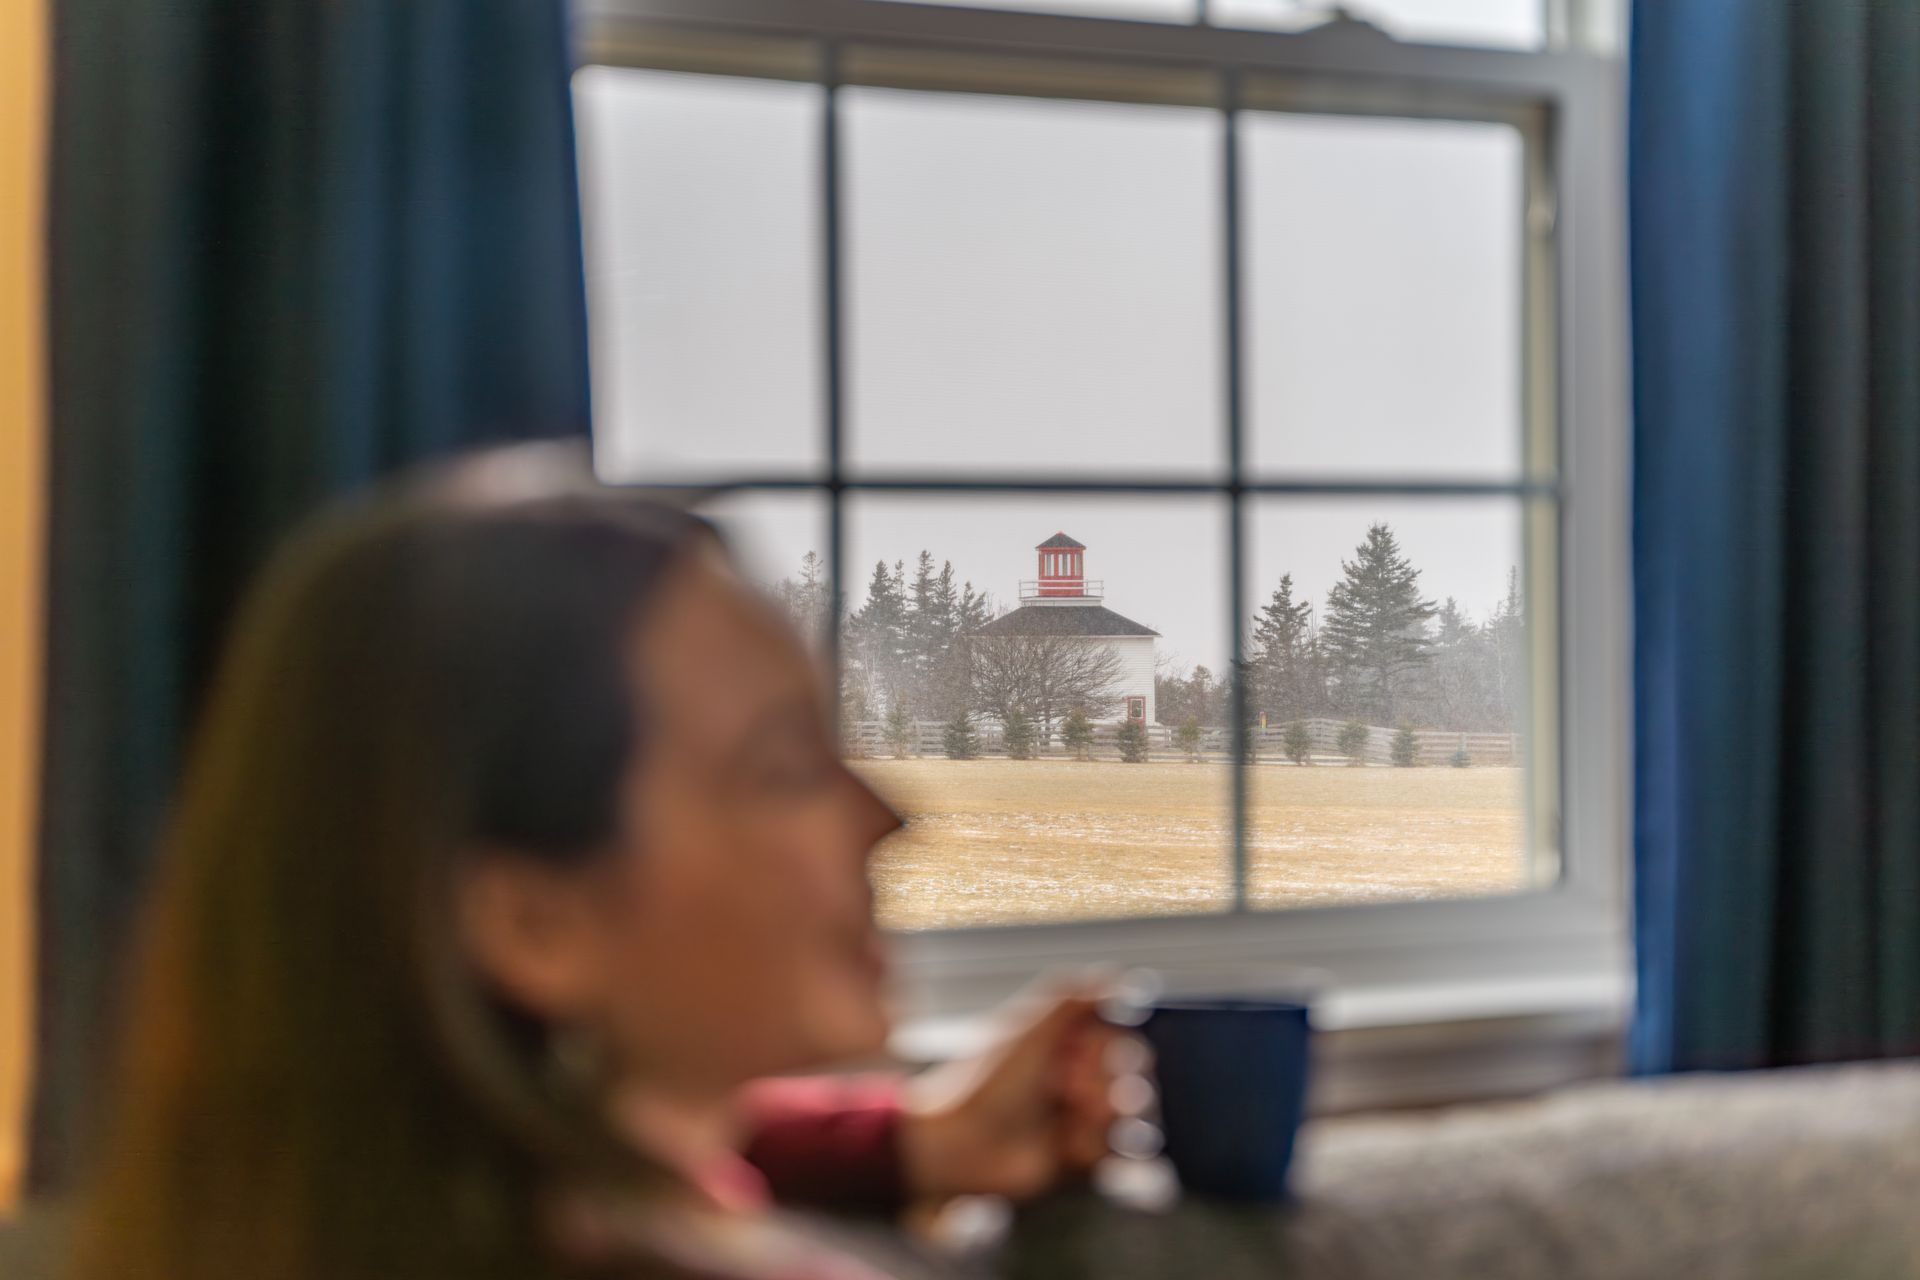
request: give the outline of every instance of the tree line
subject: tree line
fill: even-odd
[[[1438,604],[1420,594],[1420,571],[1411,564],[1388,524],[1371,525],[1316,618],[1312,602],[1297,596],[1291,574],[1285,574],[1253,618],[1245,655],[1248,719],[1274,727],[1321,716],[1371,724],[1479,732],[1515,732],[1527,698],[1527,620],[1516,568],[1509,570],[1504,596],[1479,623],[1451,597]],[[1204,665],[1183,671],[1163,670],[1156,674],[1156,718],[1170,725],[1226,726],[1230,718],[1231,692],[1227,683]]]
[[[1525,703],[1528,640],[1517,571],[1509,571],[1505,597],[1478,623],[1450,597],[1440,604],[1421,596],[1419,577],[1388,524],[1375,523],[1343,567],[1319,617],[1286,573],[1252,619],[1244,660],[1249,722],[1277,727],[1312,716],[1473,732],[1513,732]],[[989,714],[1003,724],[1031,721],[1045,739],[1075,711],[1105,719],[1116,713],[1105,696],[1120,672],[1114,651],[1065,637],[999,637],[974,634],[1006,610],[923,548],[910,571],[904,560],[875,562],[860,606],[846,614],[841,633],[843,704],[848,720],[960,722],[975,714]],[[1222,675],[1200,665],[1155,674],[1156,720],[1169,726],[1225,726],[1230,719],[1230,687]],[[824,635],[830,590],[822,558],[810,550],[773,593],[805,635]]]

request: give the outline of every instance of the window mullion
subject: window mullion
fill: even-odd
[[[844,352],[842,175],[840,117],[840,51],[836,42],[824,41],[820,47],[822,98],[820,176],[822,341],[824,404],[825,463],[828,505],[829,600],[825,652],[838,703],[843,687],[841,640],[846,603],[843,434],[845,357]]]
[[[1229,729],[1233,767],[1232,806],[1233,909],[1246,911],[1248,885],[1247,818],[1250,757],[1247,731],[1249,703],[1245,665],[1245,558],[1242,281],[1240,197],[1240,73],[1231,67],[1222,72],[1222,279],[1224,367],[1223,405],[1229,487],[1228,572],[1231,719]]]

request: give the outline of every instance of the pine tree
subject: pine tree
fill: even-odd
[[[1244,660],[1236,667],[1237,679],[1245,685],[1246,691],[1241,707],[1241,719],[1238,730],[1245,760],[1251,763],[1259,758],[1262,728],[1261,713],[1253,693],[1251,664]],[[1223,707],[1223,721],[1232,719],[1233,691],[1230,684],[1221,688],[1221,700]]]
[[[1286,756],[1296,765],[1307,765],[1311,763],[1312,740],[1310,730],[1303,720],[1292,720],[1286,726],[1283,738],[1283,745]]]
[[[791,607],[796,627],[811,644],[822,641],[827,624],[828,588],[824,559],[810,549],[803,555],[791,598]]]
[[[1347,757],[1349,766],[1359,766],[1364,765],[1370,738],[1369,727],[1357,721],[1345,724],[1340,731],[1337,742],[1339,750]]]
[[[1451,597],[1436,612],[1428,666],[1411,673],[1403,684],[1402,710],[1417,720],[1439,728],[1466,731],[1504,729],[1499,676],[1490,633],[1476,623]]]
[[[951,563],[947,561],[941,573],[935,573],[932,555],[924,549],[919,553],[913,584],[907,598],[906,641],[906,663],[920,689],[929,694],[929,680],[943,663],[958,631],[959,623]]]
[[[1093,726],[1083,710],[1077,707],[1070,710],[1062,722],[1061,735],[1062,745],[1078,759],[1089,760],[1093,741]]]
[[[1035,751],[1035,731],[1033,722],[1022,709],[1016,707],[1006,716],[1004,724],[1004,745],[1009,757],[1016,760],[1028,760],[1033,758]]]
[[[1200,724],[1196,717],[1190,715],[1179,725],[1174,734],[1174,744],[1185,753],[1190,761],[1199,761],[1202,732]]]
[[[878,561],[869,580],[865,602],[847,619],[846,648],[850,679],[858,683],[871,701],[885,703],[912,693],[906,664],[907,646],[908,605],[904,585],[904,565],[897,562],[891,569],[884,561]]]
[[[934,580],[930,594],[930,616],[938,621],[933,629],[942,646],[950,645],[960,632],[964,622],[961,612],[961,600],[951,561],[942,561],[942,570]]]
[[[1436,611],[1432,602],[1419,597],[1419,573],[1403,555],[1390,528],[1382,522],[1371,526],[1353,561],[1342,561],[1344,579],[1329,592],[1328,611],[1319,637],[1339,682],[1341,704],[1351,713],[1373,713],[1389,723],[1398,717],[1403,679],[1430,661],[1427,623]]]
[[[991,594],[986,592],[976,592],[970,580],[963,583],[957,611],[958,624],[957,629],[959,634],[970,633],[992,621],[996,614]]]
[[[916,736],[915,727],[904,698],[895,698],[885,724],[885,734],[890,749],[895,758],[905,758],[912,754]]]
[[[1116,731],[1116,741],[1122,761],[1128,763],[1143,763],[1149,760],[1148,739],[1145,726],[1138,721],[1129,718],[1123,721]]]
[[[930,717],[945,718],[966,703],[969,679],[961,599],[950,560],[943,563],[939,574],[932,574],[930,558],[924,553],[914,590],[913,633],[910,644],[915,656],[919,702]]]
[[[1271,598],[1255,618],[1248,663],[1251,694],[1258,711],[1266,713],[1271,724],[1299,718],[1320,711],[1324,691],[1320,686],[1318,654],[1311,619],[1312,605],[1306,600],[1295,601],[1291,574],[1283,575]]]
[[[1391,756],[1392,764],[1397,767],[1414,767],[1418,762],[1418,740],[1411,726],[1402,725],[1397,731],[1391,747]]]
[[[976,758],[979,752],[978,740],[970,712],[962,710],[946,723],[943,735],[943,744],[946,757],[953,760],[970,760]]]
[[[1493,671],[1496,723],[1487,727],[1496,732],[1516,733],[1521,731],[1529,704],[1529,643],[1525,604],[1516,566],[1509,570],[1506,596],[1493,612],[1486,627]]]

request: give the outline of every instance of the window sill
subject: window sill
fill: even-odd
[[[1320,1116],[1384,1109],[1436,1106],[1527,1095],[1619,1073],[1624,1028],[1632,1000],[1632,980],[1623,972],[1535,978],[1347,988],[1328,992],[1315,1008],[1316,1038],[1312,1111]],[[989,1015],[917,1017],[902,1024],[893,1036],[893,1052],[901,1062],[924,1063],[965,1056],[986,1046],[994,1032]]]

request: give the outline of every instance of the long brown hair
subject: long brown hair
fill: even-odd
[[[540,1223],[541,1193],[559,1184],[645,1182],[651,1171],[609,1132],[590,1093],[553,1070],[548,1027],[497,999],[462,961],[452,921],[452,876],[474,848],[504,848],[557,863],[593,857],[613,836],[618,779],[646,741],[644,700],[625,664],[632,630],[664,573],[707,529],[691,517],[570,484],[501,499],[471,477],[517,473],[496,459],[326,518],[277,561],[243,615],[197,736],[143,936],[122,1072],[75,1258],[77,1280],[348,1280],[557,1275]]]

